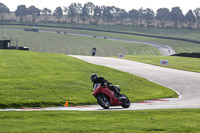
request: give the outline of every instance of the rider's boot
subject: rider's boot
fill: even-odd
[[[115,96],[116,97],[120,99],[118,100],[123,100],[127,98],[120,93],[117,93],[116,91]]]
[[[120,93],[118,93],[118,96],[119,100],[126,100],[127,98],[123,95]]]

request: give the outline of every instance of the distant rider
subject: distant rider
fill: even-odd
[[[95,56],[97,50],[95,46],[94,46],[91,51],[93,57],[94,56]]]
[[[104,86],[108,86],[108,88],[114,92],[116,93],[114,94],[118,94],[116,95],[121,96],[120,91],[119,93],[120,89],[119,86],[113,86],[113,84],[109,82],[102,77],[98,77],[97,74],[95,74],[95,73],[91,75],[90,78],[93,83],[93,88],[95,84],[99,83],[102,85],[100,86],[106,87]]]

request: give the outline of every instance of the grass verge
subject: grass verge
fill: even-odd
[[[126,73],[117,70],[91,64],[68,56],[63,54],[41,53],[34,52],[28,51],[4,50],[0,50],[0,94],[0,107],[3,108],[17,107],[15,108],[24,107],[34,107],[59,106],[64,105],[65,101],[69,101],[69,106],[76,105],[93,104],[97,104],[96,99],[92,95],[90,90],[92,90],[92,84],[90,80],[90,76],[92,73],[96,73],[100,76],[106,77],[106,79],[114,84],[119,84],[122,89],[122,93],[125,93],[129,97],[131,102],[137,101],[141,101],[149,99],[153,99],[167,97],[177,97],[176,93],[169,89],[164,87],[148,81],[145,79]]]
[[[40,52],[56,53],[60,53],[78,55],[91,55],[91,50],[95,45],[97,48],[97,55],[100,56],[117,56],[117,54],[121,53],[135,55],[160,55],[159,51],[154,47],[142,44],[125,42],[116,41],[104,39],[101,39],[89,37],[76,36],[64,34],[46,33],[27,32],[21,29],[9,29],[5,28],[4,33],[8,35],[19,36],[19,46],[25,46],[29,47],[31,51]],[[16,42],[13,38],[12,44],[15,45]],[[47,30],[52,30],[48,28],[47,28]],[[87,34],[86,32],[82,34]],[[58,29],[54,29],[55,31]]]
[[[141,62],[150,64],[159,66],[171,68],[183,70],[188,71],[196,72],[200,72],[200,59],[198,58],[183,57],[171,56],[142,56],[138,55],[138,56],[131,55],[127,55],[123,58],[125,59]],[[168,60],[169,62],[169,64],[167,65],[160,65],[160,60]]]
[[[130,35],[114,33],[103,32],[99,32],[84,30],[67,29],[55,28],[47,28],[41,27],[41,29],[48,30],[54,30],[67,31],[77,33],[87,34],[94,35],[92,34],[99,36],[103,36],[117,38],[133,40],[137,40],[151,42],[161,43],[172,47],[176,52],[176,53],[191,52],[199,52],[200,50],[200,45],[196,43],[187,42],[183,41],[174,40],[170,39],[161,39],[150,37],[146,37],[134,35]],[[196,35],[192,33],[196,31],[187,31],[187,34],[192,37],[191,38],[196,36]],[[179,34],[181,33],[176,31],[172,34],[173,31],[171,31],[170,34],[173,37]],[[136,54],[139,55],[145,55],[145,53],[141,54]],[[186,36],[182,36],[182,38],[186,38]],[[164,34],[163,36],[169,36],[165,34]],[[131,55],[131,53],[127,53],[130,55]],[[162,31],[165,32],[166,32],[166,30]],[[199,34],[198,36],[200,37]],[[125,52],[124,54],[126,54]]]
[[[188,132],[196,133],[200,131],[200,109],[174,109],[172,110],[156,110],[134,111],[101,111],[89,112],[85,111],[81,112],[77,111],[42,111],[20,112],[1,112],[0,119],[0,132],[12,132],[19,133],[34,132],[47,133],[52,132],[56,133],[63,132],[70,133],[75,132],[92,133],[96,132],[101,133],[114,133],[134,133],[147,133],[152,132],[167,133],[171,132],[180,133],[190,133]]]
[[[23,46],[29,46],[32,51],[43,52],[62,53],[75,54],[88,55],[90,54],[90,50],[94,45],[98,48],[99,52],[97,54],[101,56],[115,56],[120,53],[122,53],[128,55],[160,55],[159,51],[155,48],[147,45],[131,43],[120,42],[118,41],[104,40],[95,38],[81,37],[66,35],[62,35],[42,33],[36,33],[21,31],[14,30],[10,29],[6,29],[7,28],[19,28],[23,29],[25,27],[21,26],[6,26],[6,27],[4,31],[6,35],[20,35],[19,44]],[[176,53],[191,52],[200,52],[200,46],[199,44],[182,41],[173,40],[167,39],[162,39],[132,35],[128,35],[112,33],[103,32],[99,32],[83,30],[68,29],[54,28],[48,28],[40,27],[40,29],[47,30],[62,31],[78,33],[109,37],[125,39],[134,40],[146,41],[151,42],[161,43],[172,47],[176,52]],[[190,36],[194,36],[191,32]],[[26,28],[31,28],[30,26]],[[189,34],[189,30],[188,33],[186,34]]]
[[[116,25],[97,25],[73,24],[49,24],[47,25],[54,26],[62,26],[73,27],[78,28],[76,27],[85,28],[95,29],[106,30],[119,31],[126,32],[135,33],[151,35],[163,36],[172,37],[185,38],[195,40],[199,40],[200,42],[200,32],[199,30],[185,29],[169,29],[165,28],[165,29],[158,28],[154,28],[138,27],[125,26],[119,25],[116,26]],[[47,26],[46,25],[48,24],[40,23],[32,23],[32,25],[38,24]],[[15,23],[18,24],[20,23]],[[29,24],[31,24],[30,22]]]

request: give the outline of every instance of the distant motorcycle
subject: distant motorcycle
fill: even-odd
[[[93,57],[94,55],[95,57],[95,55],[97,51],[96,47],[94,46],[91,51]]]
[[[130,102],[128,98],[128,96],[127,98],[124,94],[120,94],[123,96],[117,97],[115,93],[106,86],[107,87],[103,87],[99,84],[95,84],[94,86],[94,90],[92,90],[93,95],[97,100],[98,104],[105,109],[109,109],[110,106],[122,106],[124,108],[128,108],[130,106]]]
[[[91,50],[92,56],[95,56],[96,52],[96,49],[93,49]]]

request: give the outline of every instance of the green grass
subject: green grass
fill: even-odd
[[[160,55],[159,51],[155,48],[147,45],[123,42],[107,40],[94,38],[82,37],[66,35],[62,35],[42,33],[38,33],[26,32],[22,30],[21,31],[8,29],[5,29],[5,34],[10,35],[19,35],[20,39],[19,40],[19,44],[22,46],[29,46],[32,51],[43,52],[63,53],[72,54],[76,54],[89,55],[90,53],[90,49],[95,45],[98,49],[98,53],[96,53],[100,56],[115,56],[120,53],[122,53],[128,55]],[[54,28],[48,28],[40,27],[40,29],[51,30],[57,31],[56,30],[72,32],[79,33],[87,34],[110,37],[126,39],[134,40],[138,40],[145,41],[161,43],[172,47],[176,52],[176,53],[191,52],[200,52],[200,46],[199,44],[182,41],[173,40],[167,39],[162,39],[147,37],[138,36],[121,34],[112,33],[100,32],[81,30],[68,29]],[[24,27],[20,26],[7,26],[5,27],[12,28],[19,28],[23,29]],[[32,28],[30,27],[25,27],[27,28]]]
[[[97,103],[91,93],[92,85],[89,79],[90,74],[94,72],[101,76],[103,76],[114,84],[119,84],[122,92],[126,94],[132,102],[165,97],[178,97],[175,93],[166,88],[130,74],[121,72],[113,69],[98,66],[87,63],[74,58],[69,57],[63,54],[56,54],[18,51],[0,50],[0,108],[14,107],[55,106],[62,106],[68,100],[70,106],[74,105],[93,104]],[[42,111],[20,112],[0,112],[0,132],[3,133],[13,132],[17,133],[38,132],[70,132],[68,133],[77,132],[93,133],[96,132],[112,132],[116,133],[129,132],[151,133],[158,132],[165,133],[174,132],[179,133],[188,132],[192,132],[196,133],[200,131],[199,124],[200,126],[200,109],[176,109],[172,110],[156,110],[134,111],[100,111],[96,112],[62,111]],[[85,39],[79,37],[69,38],[65,36],[35,33],[30,33],[22,31],[9,30],[5,30],[6,34],[11,35],[20,35],[20,45],[25,46],[29,46],[32,50],[42,52],[81,54],[89,55],[89,50],[97,40]],[[194,70],[199,72],[197,59],[176,57],[150,56],[127,56],[125,58],[149,63],[159,65],[160,59],[168,59],[170,67],[175,66],[179,69],[183,69]],[[140,53],[145,54],[150,52],[148,47],[146,50],[147,52],[140,52],[144,47],[139,47],[142,45],[132,46],[129,44],[118,44],[115,42],[100,42],[98,46],[106,47],[101,53],[105,53],[107,47],[108,46],[118,52],[115,44],[123,49],[121,45],[126,46],[127,54],[139,54],[133,50],[139,48]],[[161,40],[156,40],[173,45],[180,51],[192,51],[199,48],[198,44],[187,43],[179,41]],[[100,34],[104,36],[119,37],[127,39],[131,38],[138,39],[156,41],[155,39],[151,38],[134,37],[110,34],[106,33],[91,33],[94,34]],[[111,49],[110,54],[99,54],[105,56],[115,56]],[[181,67],[179,62],[182,62]]]
[[[183,57],[171,56],[141,56],[127,55],[123,58],[125,59],[141,62],[155,65],[159,66],[172,68],[177,69],[189,71],[196,72],[200,72],[200,59],[198,58]],[[160,65],[160,60],[168,60],[169,62],[169,64],[167,65]]]
[[[65,101],[69,101],[69,106],[76,105],[93,104],[97,103],[90,90],[92,90],[92,84],[90,80],[90,76],[92,73],[96,73],[101,76],[105,77],[106,79],[114,84],[119,84],[122,89],[122,93],[125,93],[129,97],[131,102],[137,101],[141,101],[149,99],[161,98],[166,97],[177,97],[177,95],[172,91],[162,86],[153,83],[141,78],[116,70],[91,64],[68,56],[63,54],[40,53],[28,51],[4,50],[0,50],[0,94],[0,108],[17,107],[35,107],[39,106],[43,107],[48,106],[59,106],[64,105]]]
[[[185,38],[195,40],[199,40],[200,42],[200,31],[198,30],[180,29],[168,29],[152,28],[148,28],[142,27],[144,28],[139,27],[123,26],[116,26],[108,25],[110,26],[102,25],[81,25],[59,24],[54,24],[54,26],[62,26],[77,27],[86,28],[106,30],[117,31],[127,32],[134,33],[144,34],[151,35],[161,36],[172,37]]]
[[[200,130],[200,109],[174,109],[172,110],[156,110],[134,111],[99,111],[91,112],[83,111],[85,112],[73,111],[42,111],[20,112],[1,112],[0,119],[0,132],[3,133],[11,132],[20,133],[32,133],[38,132],[43,133],[47,133],[51,132],[58,133],[62,132],[69,133],[81,132],[86,133],[92,133],[96,132],[101,133],[135,133],[147,133],[151,132],[153,133],[157,132],[162,133],[169,133],[173,132],[178,133],[198,133]]]
[[[62,53],[66,54],[83,55],[91,55],[90,51],[95,45],[97,48],[97,55],[100,56],[117,56],[117,54],[121,53],[135,55],[160,55],[159,51],[155,48],[151,46],[140,44],[124,42],[123,42],[101,39],[86,37],[67,35],[62,34],[42,33],[28,32],[23,30],[5,29],[5,34],[10,35],[15,35],[15,36],[19,35],[19,45],[21,46],[25,46],[29,47],[31,51],[41,52]],[[13,45],[15,44],[15,40],[13,40]]]
[[[94,34],[100,36],[105,36],[109,37],[126,39],[133,40],[137,40],[144,41],[161,43],[172,47],[176,52],[176,53],[191,52],[200,52],[200,46],[199,44],[182,41],[167,39],[160,39],[156,38],[139,36],[133,35],[129,35],[113,33],[101,32],[90,31],[82,30],[67,29],[51,28],[40,28],[43,29],[49,30],[47,29],[55,30],[66,31],[78,33],[89,34],[93,35]],[[158,33],[157,35],[175,37],[186,38],[195,40],[194,37],[200,38],[200,34],[199,31],[185,30],[172,30],[167,29],[163,30],[160,30],[164,33],[163,34],[159,32]],[[149,33],[151,36],[152,34],[155,35],[151,32],[147,32],[150,30],[150,31],[153,29],[139,28],[141,31],[142,29],[146,32],[143,33]],[[127,28],[126,32],[129,31],[130,33],[130,29],[128,30]],[[128,53],[130,55],[133,53]],[[158,31],[161,29],[157,29]],[[136,55],[140,55],[142,54],[138,54]],[[145,52],[144,54],[141,55],[145,55]],[[123,32],[122,28],[120,31],[122,30]],[[123,53],[126,54],[128,54],[127,53]],[[188,37],[189,36],[191,37]]]
[[[146,37],[133,35],[119,34],[115,33],[99,32],[83,30],[66,29],[52,28],[47,28],[41,27],[41,29],[48,30],[52,30],[56,31],[56,30],[72,32],[77,33],[88,34],[93,35],[110,37],[117,38],[125,39],[134,40],[144,41],[151,42],[161,43],[172,47],[176,52],[176,53],[191,52],[200,52],[200,45],[195,43],[193,43],[182,41],[167,39],[161,39],[149,37]],[[159,55],[157,54],[150,54],[156,52],[149,51],[149,54],[154,55]],[[145,55],[146,53],[145,51],[143,54],[139,53],[135,53],[138,55]],[[130,52],[126,53],[123,54],[135,55]],[[191,32],[191,34],[196,31],[189,31],[187,33],[189,34]],[[176,35],[172,34],[172,38],[173,37]],[[141,47],[137,47],[140,49],[141,49]],[[182,38],[185,38],[183,35]],[[164,34],[163,36],[165,36]],[[132,50],[131,48],[130,50]]]
[[[118,25],[116,26],[108,25],[110,26],[104,25],[90,25],[72,24],[48,24],[48,25],[56,26],[60,26],[75,27],[95,29],[118,31],[123,31],[133,33],[137,33],[151,35],[163,36],[172,37],[185,38],[195,40],[199,40],[200,42],[200,32],[199,30],[183,29],[170,29],[152,28],[140,27],[122,26]],[[41,23],[35,23],[38,24],[43,25],[47,25],[47,24]],[[33,25],[35,24],[34,22]]]

